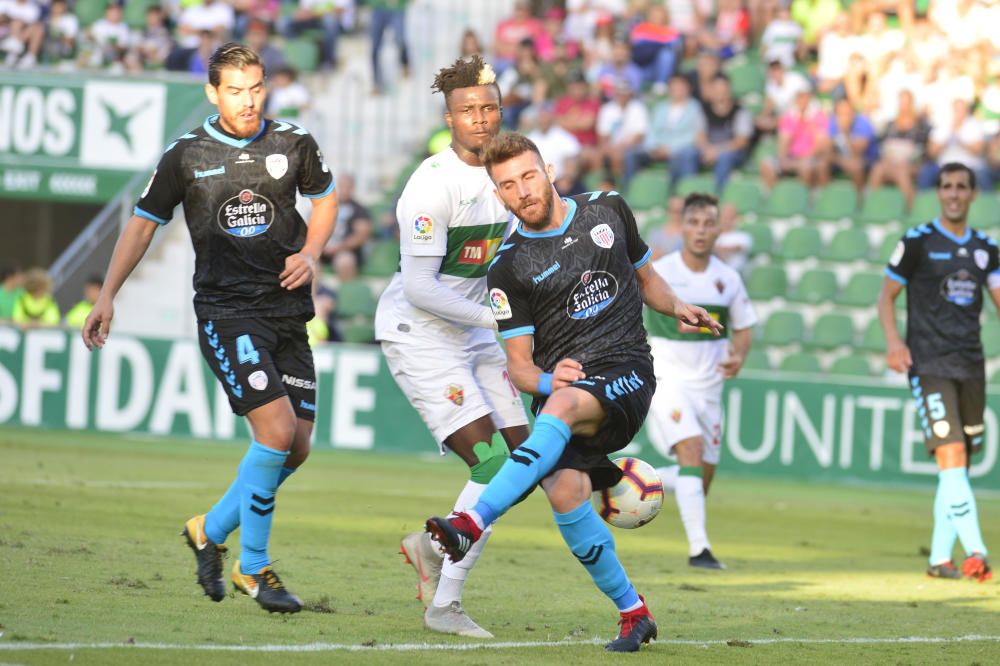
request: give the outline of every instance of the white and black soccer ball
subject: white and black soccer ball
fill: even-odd
[[[662,508],[663,500],[663,488],[661,480],[653,467],[640,459],[632,457],[622,457],[613,461],[623,472],[623,477],[615,486],[593,493],[592,500],[595,509],[606,522],[619,528],[632,529],[640,527],[653,520]]]

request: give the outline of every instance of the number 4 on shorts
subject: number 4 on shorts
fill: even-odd
[[[259,363],[260,359],[259,353],[255,348],[248,334],[245,334],[238,337],[236,341],[236,350],[238,363],[243,364],[248,363],[255,365]]]

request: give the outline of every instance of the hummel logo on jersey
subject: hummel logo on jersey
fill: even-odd
[[[213,169],[203,170],[194,170],[194,177],[197,179],[208,177],[216,175],[221,175],[225,174],[226,170],[224,165]]]

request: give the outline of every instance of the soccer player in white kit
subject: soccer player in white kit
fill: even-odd
[[[445,119],[453,135],[450,148],[425,160],[410,177],[396,208],[401,240],[400,268],[379,300],[374,327],[393,377],[439,443],[442,455],[450,449],[470,467],[470,478],[456,500],[455,511],[470,509],[512,451],[528,437],[527,419],[520,395],[510,382],[491,307],[487,305],[486,270],[512,227],[513,218],[494,194],[494,186],[478,157],[482,148],[501,128],[501,97],[492,68],[478,55],[459,60],[438,72],[432,88],[445,96]],[[494,637],[465,614],[460,601],[464,584],[486,541],[482,539],[460,563],[446,562],[424,531],[409,534],[401,543],[401,552],[418,573],[418,596],[425,604],[424,625],[439,632],[484,638]]]
[[[723,381],[737,375],[750,348],[752,326],[757,323],[756,315],[739,274],[711,253],[721,231],[717,198],[708,194],[692,193],[685,198],[682,215],[683,248],[657,260],[652,266],[672,287],[680,299],[704,308],[724,326],[721,338],[706,328],[696,328],[646,309],[646,326],[653,355],[657,386],[647,421],[651,443],[664,456],[676,457],[678,464],[657,469],[665,489],[673,490],[688,540],[691,566],[714,569],[725,568],[712,554],[706,530],[705,499],[720,458]]]

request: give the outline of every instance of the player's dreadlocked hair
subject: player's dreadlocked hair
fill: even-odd
[[[699,192],[694,192],[687,195],[684,200],[682,211],[682,215],[687,213],[689,210],[713,207],[718,207],[718,198],[711,194]]]
[[[228,68],[234,68],[242,70],[249,66],[260,66],[264,75],[264,63],[258,54],[250,48],[235,42],[229,42],[219,47],[210,57],[208,65],[208,78],[211,85],[217,88],[221,82],[221,70]]]
[[[505,162],[527,152],[533,152],[538,156],[539,162],[543,161],[540,152],[535,143],[524,135],[512,132],[506,132],[495,137],[486,144],[480,155],[480,160],[490,174],[494,165]]]
[[[451,66],[443,68],[438,72],[431,87],[436,92],[441,92],[447,102],[452,91],[457,89],[485,85],[495,85],[499,99],[500,93],[499,87],[496,83],[496,74],[492,67],[478,54],[469,56],[458,59]]]

